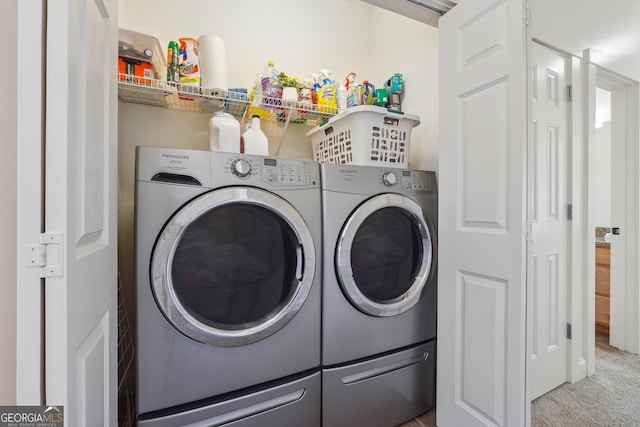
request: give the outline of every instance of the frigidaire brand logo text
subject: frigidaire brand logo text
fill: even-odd
[[[190,158],[189,155],[171,154],[162,154],[162,157],[166,158],[177,159],[188,159]]]
[[[340,172],[343,173],[355,173],[358,171],[354,170],[347,170],[341,169]]]

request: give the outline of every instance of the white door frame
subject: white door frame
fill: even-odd
[[[568,348],[568,382],[574,383],[587,376],[586,329],[586,307],[588,293],[585,294],[585,283],[587,263],[587,241],[588,231],[586,226],[587,214],[586,204],[588,195],[588,191],[584,177],[586,165],[586,144],[582,143],[584,133],[584,115],[585,97],[583,89],[583,80],[582,62],[580,58],[571,55],[570,83],[572,87],[572,101],[570,105],[570,171],[570,193],[569,198],[572,205],[572,217],[570,227],[570,251],[571,255],[567,301],[569,306],[567,319],[571,326],[571,338]]]
[[[18,194],[17,209],[17,296],[16,405],[40,405],[44,403],[43,371],[43,309],[42,280],[40,276],[40,267],[36,266],[30,249],[39,243],[42,230],[42,212],[43,100],[43,24],[44,2],[40,0],[19,0],[18,5],[18,44],[16,51],[18,71],[16,75],[19,97],[16,105],[18,118],[18,175],[17,190]]]
[[[611,225],[621,228],[624,235],[624,283],[612,283],[611,308],[611,344],[623,350],[634,353],[640,353],[640,271],[637,260],[640,255],[640,226],[639,221],[640,185],[638,174],[640,167],[639,151],[640,137],[640,84],[606,68],[607,58],[595,50],[585,49],[583,56],[585,75],[585,93],[587,97],[585,113],[585,126],[587,162],[586,171],[587,189],[594,189],[595,153],[595,96],[596,86],[612,91],[625,90],[622,108],[626,111],[619,130],[625,139],[626,161],[625,199],[626,203],[623,223]],[[587,197],[587,259],[584,273],[587,278],[586,319],[587,325],[586,332],[588,371],[589,376],[595,373],[595,235],[595,200],[591,197]]]

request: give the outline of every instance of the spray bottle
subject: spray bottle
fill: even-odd
[[[303,80],[303,87],[300,89],[298,99],[299,113],[304,114],[312,110],[313,110],[314,101],[313,100],[313,78],[308,78]]]
[[[362,105],[370,105],[374,104],[377,99],[377,95],[375,87],[373,84],[366,80],[363,81],[363,86],[361,91],[362,95]]]
[[[262,89],[264,97],[264,104],[266,108],[277,109],[281,104],[281,99],[282,89],[278,83],[278,72],[274,66],[274,62],[270,60],[267,65],[262,74]]]
[[[199,86],[200,76],[198,58],[198,41],[192,38],[179,38],[181,59],[179,70],[180,74],[180,83]]]
[[[337,90],[336,95],[336,99],[338,111],[339,113],[345,111],[347,107],[347,94],[346,81],[342,82]]]
[[[179,51],[180,55],[179,72],[180,92],[179,97],[183,99],[192,99],[194,98],[186,95],[187,94],[195,94],[199,93],[200,81],[200,75],[198,57],[198,41],[192,38],[180,38],[179,43],[180,47]]]
[[[261,74],[256,74],[254,85],[250,93],[249,98],[250,105],[246,113],[248,117],[252,117],[254,115],[258,115],[261,119],[265,119],[269,117],[270,111],[262,107],[264,98],[262,89]]]
[[[331,71],[326,69],[320,69],[319,72],[322,78],[322,85],[318,91],[318,111],[330,113],[335,113],[337,109],[336,94],[336,88],[335,83],[331,80],[329,78]]]
[[[310,76],[312,83],[312,100],[314,105],[318,105],[318,93],[322,85],[321,84],[321,78],[319,74],[311,73]]]
[[[170,41],[168,45],[167,57],[167,81],[173,83],[179,83],[179,47],[177,41]]]
[[[360,105],[360,90],[355,82],[356,75],[353,71],[346,76],[346,81],[347,99],[346,97],[347,109],[355,106]]]

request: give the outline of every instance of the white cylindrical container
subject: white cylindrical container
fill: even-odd
[[[203,35],[198,39],[199,47],[198,55],[200,68],[200,84],[202,88],[217,89],[225,90],[228,88],[227,81],[227,77],[226,54],[224,41],[218,35]]]
[[[235,153],[240,153],[240,140],[241,136],[240,131],[240,124],[232,115],[224,112],[216,112],[213,117],[209,120],[209,145],[211,151],[219,151]]]
[[[260,118],[257,114],[252,116],[251,126],[241,135],[244,143],[244,153],[247,154],[262,155],[266,156],[269,155],[268,150],[268,139],[261,129],[260,122]]]
[[[298,99],[298,92],[297,88],[293,87],[283,87],[282,90],[282,97],[281,97],[283,105],[289,107],[295,107]]]

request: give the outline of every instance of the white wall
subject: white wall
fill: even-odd
[[[16,307],[17,259],[16,255],[17,237],[17,122],[16,107],[18,98],[16,84],[5,84],[0,99],[0,129],[2,129],[2,146],[3,152],[0,161],[0,197],[5,208],[0,209],[0,264],[0,332],[0,390],[0,405],[15,405],[16,399]],[[0,38],[6,46],[17,46],[17,10],[18,0],[3,1],[0,17]],[[13,76],[17,70],[14,61],[6,61],[4,68],[5,76]]]
[[[438,160],[438,74],[438,44],[437,29],[424,24],[381,9],[374,9],[372,27],[376,28],[389,29],[389,31],[373,31],[371,41],[373,62],[371,68],[371,73],[379,76],[374,82],[380,81],[396,72],[401,72],[406,82],[406,95],[403,102],[403,111],[420,116],[421,124],[413,130],[410,157],[410,167],[417,169],[437,170]]]
[[[404,111],[420,116],[421,125],[413,130],[410,154],[410,167],[437,170],[437,84],[438,32],[435,28],[355,0],[281,0],[274,2],[251,0],[187,0],[179,2],[158,2],[154,0],[120,1],[119,27],[157,36],[164,50],[170,40],[207,34],[218,34],[225,42],[229,87],[252,87],[256,73],[261,72],[268,60],[273,60],[279,70],[302,78],[322,67],[333,71],[333,78],[340,81],[351,71],[357,72],[357,82],[367,79],[378,86],[396,72],[402,73],[405,80]],[[119,221],[119,266],[128,300],[132,300],[133,276],[133,222],[135,145],[151,145],[208,149],[208,121],[211,114],[189,113],[120,102],[119,111],[119,170],[120,192]],[[280,155],[287,157],[312,158],[311,144],[305,139],[305,133],[313,128],[302,125],[290,125]],[[280,127],[271,126],[266,129],[270,144],[270,153],[274,154],[280,135]]]
[[[610,121],[603,124],[601,128],[596,129],[595,166],[595,193],[596,201],[595,224],[599,227],[611,227],[611,123]]]
[[[204,34],[217,34],[224,40],[227,54],[228,81],[229,87],[252,87],[256,75],[264,68],[268,60],[274,60],[277,69],[302,78],[323,67],[333,71],[333,78],[339,82],[351,71],[356,72],[358,82],[366,79],[379,85],[394,73],[399,72],[405,77],[406,91],[403,107],[405,111],[419,116],[422,122],[412,139],[410,167],[437,170],[437,29],[421,23],[355,0],[328,0],[320,4],[311,0],[281,0],[277,2],[264,2],[252,0],[221,1],[191,0],[180,2],[180,7],[151,0],[121,1],[119,20],[120,27],[151,34],[159,38],[161,46],[165,48],[170,40],[176,40],[180,37],[198,37]],[[303,126],[293,126],[288,133],[281,156],[311,157],[311,148],[303,134],[311,129]],[[208,114],[204,114],[196,128],[182,128],[182,142],[195,148],[206,148]],[[268,133],[273,153],[279,140],[278,128]],[[153,137],[152,128],[146,120],[142,124]],[[317,17],[308,11],[318,10]]]

